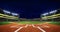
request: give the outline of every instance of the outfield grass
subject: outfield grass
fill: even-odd
[[[46,23],[46,22],[34,21],[21,21],[23,22],[19,22],[19,24],[39,24]],[[49,24],[51,24],[60,25],[60,22],[49,22]]]
[[[17,22],[20,24],[40,24],[45,22],[35,21],[23,21],[21,22]]]
[[[51,24],[60,25],[60,22],[52,22],[48,23]]]
[[[35,21],[19,21],[21,22],[17,22],[15,23],[22,24],[40,24],[45,22]],[[6,21],[4,22],[0,22],[0,26],[1,25],[9,24],[11,22]]]
[[[9,22],[0,22],[0,26],[1,25],[9,24]]]
[[[16,23],[21,24],[37,24],[46,23],[46,21],[41,21],[43,22],[39,21],[21,21]],[[0,22],[0,26],[1,25],[9,24],[11,22],[6,21],[4,22]],[[60,22],[49,22],[49,24],[51,24],[60,25]]]

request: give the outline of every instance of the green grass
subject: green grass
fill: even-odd
[[[51,24],[60,25],[60,22],[52,22],[48,23]]]
[[[43,22],[39,21],[21,21],[23,22],[19,22],[19,24],[39,24],[48,22],[48,21],[41,21]],[[52,21],[54,22],[50,21],[52,22],[49,21],[49,23],[49,24],[60,25],[60,22],[56,21],[57,22]]]
[[[19,24],[37,24],[46,23],[46,22],[34,21],[21,21],[23,22],[19,22]],[[49,24],[60,25],[60,22],[49,22]]]
[[[45,22],[35,21],[22,21],[17,23],[22,24],[40,24]]]
[[[48,21],[41,21],[43,22],[39,21],[19,21],[21,22],[15,21],[19,24],[37,24],[46,23]],[[10,24],[10,20],[9,22],[7,21],[3,21],[5,22],[0,22],[0,25]],[[51,24],[60,25],[60,22],[49,22],[49,24]]]
[[[19,24],[39,24],[41,22],[33,22],[25,21],[27,22],[22,21],[24,22],[19,22]]]
[[[9,22],[0,22],[0,26],[1,25],[9,24]]]

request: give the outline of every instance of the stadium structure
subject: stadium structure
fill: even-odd
[[[19,14],[13,13],[12,12],[6,10],[0,9],[0,32],[60,32],[60,22],[57,21],[60,21],[60,10],[58,9],[58,10],[55,10],[48,13],[45,13],[40,16],[42,17],[42,20],[44,20],[44,21],[40,21],[41,20],[41,18],[33,18],[33,19],[27,19],[27,18],[19,18]],[[53,22],[51,20],[54,20]],[[45,21],[46,19],[47,21]],[[56,21],[55,23],[54,21]],[[8,20],[6,21],[6,20]],[[17,21],[15,22],[15,21]],[[20,21],[19,20],[20,20]],[[8,21],[8,22],[7,21]],[[12,22],[11,22],[12,21]],[[19,22],[18,21],[19,21]]]
[[[58,9],[47,13],[45,13],[41,15],[42,19],[42,20],[46,21],[44,20],[53,21],[60,21],[60,9]]]
[[[20,18],[20,21],[40,21],[40,18],[36,18],[30,19],[24,18]]]
[[[7,21],[5,20],[13,21],[17,21],[19,18],[17,13],[12,13],[9,11],[4,10],[0,8],[0,21]]]

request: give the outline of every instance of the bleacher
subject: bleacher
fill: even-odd
[[[17,21],[18,20],[18,16],[14,16],[10,14],[5,14],[3,11],[3,9],[0,9],[0,22],[3,21],[7,21],[5,20],[12,21],[10,20]]]
[[[60,9],[58,9],[57,12],[49,15],[49,14],[46,16],[42,17],[42,20],[46,20],[51,21],[51,20],[56,21],[60,21]]]

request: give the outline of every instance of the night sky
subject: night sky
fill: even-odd
[[[5,1],[1,0],[0,1],[0,8],[4,9],[5,10],[6,10],[17,13],[19,14],[21,18],[39,18],[42,13],[45,13],[50,11],[55,10],[60,8],[60,1],[56,0],[3,0]]]

